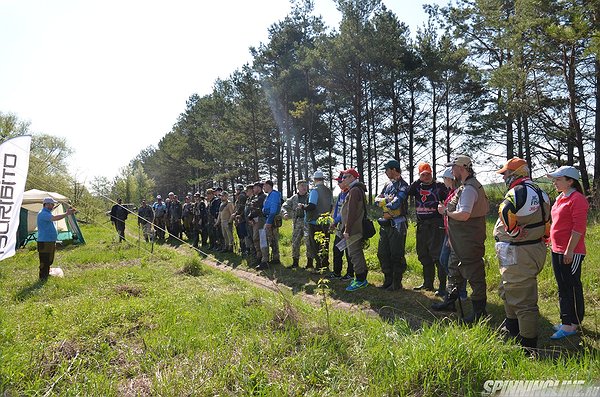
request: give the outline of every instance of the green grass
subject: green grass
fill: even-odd
[[[494,330],[503,317],[501,302],[494,292],[499,278],[490,241],[487,257],[491,319],[488,324],[470,328],[459,326],[450,318],[436,317],[426,309],[435,299],[432,294],[408,290],[387,294],[373,287],[350,294],[344,291],[345,282],[329,282],[328,296],[356,306],[350,310],[335,309],[328,297],[329,323],[325,309],[305,303],[300,293],[317,294],[319,276],[279,266],[264,274],[292,288],[271,292],[201,263],[197,254],[185,246],[156,245],[151,255],[149,244],[117,243],[113,233],[100,225],[82,227],[88,245],[60,249],[54,264],[65,271],[65,278],[50,278],[45,284],[37,281],[38,256],[33,245],[0,264],[0,392],[4,395],[162,395],[169,396],[192,395],[358,395],[380,396],[384,395],[447,396],[478,395],[487,379],[577,379],[589,381],[600,379],[598,348],[598,301],[599,295],[598,226],[590,229],[587,239],[590,252],[584,263],[584,286],[588,308],[583,337],[552,345],[547,339],[550,325],[558,318],[556,287],[548,265],[540,278],[540,303],[543,331],[540,341],[543,348],[539,359],[528,359],[514,343],[504,341]],[[420,283],[420,271],[414,250],[414,228],[410,229],[407,247],[409,267],[405,283],[409,288]],[[370,282],[376,286],[382,279],[377,271],[376,236],[367,252]],[[290,265],[290,225],[286,221],[281,241],[284,265]],[[218,258],[245,269],[245,261],[225,254]],[[366,315],[360,308],[374,309],[379,316]],[[130,238],[137,238],[133,223],[129,224]]]

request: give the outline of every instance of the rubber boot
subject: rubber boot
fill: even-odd
[[[439,282],[439,286],[438,291],[442,292],[446,291],[447,281],[447,275],[445,270],[442,265],[438,262],[437,261],[437,266]]]
[[[291,268],[298,268],[299,266],[299,258],[293,258],[293,262],[291,266]]]
[[[415,290],[421,290],[434,291],[433,284],[434,279],[435,275],[435,266],[432,262],[431,264],[425,265],[423,267],[423,282],[420,286],[412,288]]]
[[[402,282],[402,274],[394,274],[392,280],[392,284],[386,289],[389,291],[394,291],[401,290],[403,289]]]
[[[458,298],[458,289],[454,288],[450,293],[445,296],[444,301],[437,303],[432,304],[432,309],[436,311],[447,311],[456,312],[456,306],[455,304]]]
[[[519,335],[517,338],[518,342],[521,346],[523,350],[528,356],[532,356],[534,355],[537,348],[537,343],[538,339],[537,337],[533,338],[526,338]]]
[[[512,337],[517,337],[519,334],[519,328],[518,319],[506,318],[505,319],[501,327],[501,330],[506,333]]]
[[[306,269],[313,269],[314,267],[313,263],[314,259],[312,258],[307,258],[307,262]]]
[[[388,273],[384,273],[384,281],[382,285],[378,288],[385,289],[386,289],[392,286],[392,275]]]
[[[465,317],[462,321],[466,324],[472,324],[477,322],[487,315],[487,313],[485,309],[486,305],[486,300],[472,300],[473,311],[470,315]]]

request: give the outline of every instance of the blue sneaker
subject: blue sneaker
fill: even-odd
[[[358,281],[356,279],[352,281],[348,287],[346,287],[346,291],[355,291],[362,288],[366,287],[368,284],[368,280]]]
[[[575,331],[566,331],[562,329],[560,329],[554,333],[550,338],[550,339],[555,340],[566,338],[566,337],[575,335],[577,333],[576,329]]]

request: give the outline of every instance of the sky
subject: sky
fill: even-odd
[[[112,178],[145,148],[157,145],[161,138],[169,132],[186,106],[186,101],[192,94],[207,95],[218,78],[226,79],[237,69],[252,60],[248,48],[268,42],[268,28],[290,12],[288,0],[173,0],[169,1],[141,0],[0,0],[0,112],[14,114],[21,120],[30,122],[30,131],[63,137],[75,153],[69,158],[69,169],[79,182],[89,183],[96,177]],[[427,20],[421,4],[428,3],[446,4],[446,0],[383,0],[384,4],[414,31]],[[337,27],[341,17],[332,0],[315,0],[315,14],[322,15],[328,26]]]

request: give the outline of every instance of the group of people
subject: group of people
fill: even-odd
[[[300,267],[301,244],[306,246],[306,269],[327,274],[329,278],[350,281],[346,291],[354,291],[366,287],[368,270],[364,255],[363,225],[366,219],[366,188],[355,169],[351,168],[340,172],[336,179],[340,192],[335,200],[322,172],[318,170],[312,175],[312,188],[307,180],[298,180],[296,193],[284,201],[271,180],[236,186],[232,202],[228,193],[218,188],[187,195],[182,205],[172,192],[164,203],[159,194],[152,206],[143,201],[138,212],[138,221],[143,229],[146,242],[154,238],[164,239],[165,231],[180,238],[184,232],[195,246],[222,252],[233,252],[233,229],[237,233],[241,253],[256,270],[263,270],[280,263],[279,232],[283,220],[292,220],[292,268]],[[487,290],[484,260],[486,232],[486,219],[490,206],[483,186],[477,179],[470,156],[459,155],[450,162],[436,180],[428,163],[418,164],[419,178],[410,185],[402,178],[400,163],[393,159],[386,162],[383,168],[389,180],[374,201],[383,213],[376,221],[380,226],[377,255],[384,278],[381,288],[390,291],[403,290],[403,276],[407,266],[405,251],[408,224],[409,198],[413,197],[416,217],[416,252],[423,269],[423,282],[413,290],[431,291],[444,300],[431,306],[435,311],[456,311],[458,303],[463,321],[470,324],[486,316]],[[506,315],[503,328],[525,348],[536,348],[539,311],[538,307],[537,276],[544,266],[547,244],[551,242],[553,270],[559,287],[561,323],[556,326],[552,339],[561,339],[575,334],[584,314],[583,294],[580,276],[585,250],[584,242],[588,205],[579,182],[579,170],[565,165],[549,175],[560,194],[551,209],[549,197],[532,181],[529,167],[525,159],[513,158],[497,171],[503,177],[508,190],[500,206],[493,234],[502,282],[500,288]],[[466,283],[471,287],[472,312],[466,317],[462,311],[462,301],[466,299]],[[334,234],[332,270],[329,263],[330,237]],[[119,208],[114,208],[113,219],[120,219]],[[344,254],[347,262],[346,272],[342,275]],[[118,226],[119,237],[123,236],[124,227]]]
[[[493,233],[501,278],[500,295],[504,303],[505,315],[503,330],[516,339],[526,350],[531,351],[537,347],[539,318],[537,276],[544,267],[548,243],[551,248],[553,269],[558,286],[561,323],[554,326],[551,339],[557,340],[574,335],[584,316],[584,305],[581,278],[581,266],[586,252],[584,239],[587,221],[588,204],[579,181],[579,171],[571,166],[563,166],[548,175],[559,194],[551,208],[549,196],[531,180],[531,171],[525,159],[514,157],[496,172],[502,176],[508,190],[499,206],[498,216]],[[465,321],[470,322],[476,321],[486,315],[486,282],[483,258],[485,250],[484,243],[486,237],[485,216],[490,208],[482,185],[476,178],[470,157],[458,156],[449,164],[451,176],[460,186],[450,184],[448,170],[444,173],[445,184],[452,187],[446,200],[438,204],[438,212],[444,216],[447,236],[442,249],[449,248],[447,294],[444,301],[433,305],[434,310],[456,310],[455,304],[465,289],[466,281],[471,285],[473,312]]]

